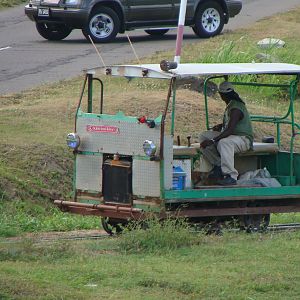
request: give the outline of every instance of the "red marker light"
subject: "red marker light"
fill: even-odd
[[[142,116],[138,118],[138,121],[141,123],[146,123],[147,119],[146,116]]]

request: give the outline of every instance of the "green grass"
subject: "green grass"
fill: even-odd
[[[175,250],[181,247],[186,246],[196,245],[199,243],[196,235],[192,233],[191,228],[186,222],[185,220],[175,219],[167,219],[161,222],[155,217],[154,217],[142,222],[135,222],[124,229],[119,245],[121,250],[126,253],[138,253],[142,252],[157,253]]]
[[[7,299],[98,299],[106,298],[113,299],[257,299],[297,299],[300,293],[300,287],[298,283],[300,276],[299,263],[300,237],[299,232],[279,234],[257,234],[251,235],[230,233],[226,232],[223,236],[207,236],[202,234],[194,235],[194,244],[183,244],[179,247],[169,248],[163,248],[158,252],[154,249],[142,249],[137,253],[124,252],[122,246],[126,237],[122,237],[98,241],[76,242],[63,242],[47,244],[36,244],[29,240],[25,240],[19,243],[0,243],[0,297]]]
[[[30,2],[27,0],[0,0],[0,9],[2,9],[6,8],[11,7],[22,4],[22,3],[26,3]]]
[[[298,213],[287,213],[283,214],[271,214],[271,218],[270,223],[273,224],[278,224],[295,223],[300,223],[300,214]]]
[[[216,49],[211,52],[203,54],[196,62],[209,63],[243,63],[262,62],[267,63],[271,62],[290,63],[300,64],[299,52],[298,47],[299,47],[298,42],[292,40],[287,42],[288,46],[281,48],[272,47],[265,49],[259,49],[250,37],[245,36],[236,40],[227,40],[223,41],[219,48]],[[239,85],[238,89],[240,93],[246,92],[247,98],[260,99],[260,105],[262,105],[264,100],[268,103],[274,103],[274,97],[283,100],[288,100],[289,90],[280,88],[260,87],[243,88]],[[276,84],[289,83],[292,77],[263,75],[259,76],[255,75],[249,75],[247,76],[243,76],[242,81],[245,82],[268,83]],[[242,79],[238,76],[234,76],[230,78],[233,81],[239,81]],[[258,55],[265,55],[265,59],[258,58]],[[220,79],[216,81],[220,83]]]
[[[67,231],[81,229],[92,229],[100,227],[100,217],[86,217],[78,215],[67,214],[62,212],[50,203],[45,201],[34,202],[15,200],[13,201],[4,201],[0,202],[0,237],[8,237],[20,235],[26,232],[62,231]]]

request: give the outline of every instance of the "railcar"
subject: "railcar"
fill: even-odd
[[[101,216],[103,227],[109,233],[120,230],[120,224],[125,225],[131,220],[140,220],[154,214],[163,219],[169,217],[183,217],[195,223],[210,221],[214,219],[222,221],[235,218],[246,228],[256,228],[268,224],[271,213],[300,212],[300,154],[296,150],[300,132],[300,125],[296,120],[295,109],[297,102],[300,74],[300,66],[292,64],[274,63],[193,64],[180,64],[174,68],[165,61],[160,64],[130,65],[109,66],[87,70],[75,118],[75,130],[67,136],[67,142],[74,152],[74,198],[70,200],[55,200],[55,204],[65,211],[80,214]],[[262,170],[268,171],[269,177],[276,179],[277,186],[263,186],[259,184],[225,186],[199,184],[196,174],[201,156],[199,144],[188,141],[186,145],[181,145],[176,138],[176,104],[180,103],[176,92],[179,80],[190,78],[203,78],[203,86],[206,130],[211,128],[208,90],[211,82],[227,79],[234,85],[256,89],[277,87],[289,96],[286,102],[286,110],[277,116],[268,116],[258,113],[251,116],[251,121],[274,125],[274,137],[263,140],[254,141],[253,149],[235,156],[235,165],[240,174]],[[157,79],[168,82],[163,111],[153,118],[128,115],[123,112],[121,106],[119,112],[111,114],[105,112],[105,81],[114,79],[121,77],[129,80],[136,79],[150,80]],[[95,84],[100,84],[100,97],[94,94]],[[94,108],[95,102],[100,103],[98,112]],[[84,94],[87,94],[87,104],[83,103]],[[288,145],[283,145],[283,140],[289,139]],[[276,104],[276,96],[272,103]],[[282,128],[285,127],[284,138]],[[150,90],[148,95],[151,102]]]

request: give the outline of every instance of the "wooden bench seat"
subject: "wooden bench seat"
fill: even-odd
[[[268,154],[273,154],[278,152],[279,150],[278,144],[276,143],[268,143],[258,142],[254,142],[253,145],[253,149],[244,152],[238,153],[237,153],[234,155],[241,156],[250,156]]]
[[[246,152],[263,153],[275,153],[279,151],[279,147],[277,143],[268,143],[258,142],[254,142],[253,145],[253,149]]]
[[[253,145],[253,149],[242,153],[237,154],[240,156],[254,155],[266,153],[276,153],[280,150],[277,143],[272,143],[254,142]],[[197,155],[198,151],[200,148],[200,143],[192,143],[190,147],[186,146],[181,146],[173,145],[173,155],[176,156],[193,156]]]
[[[197,155],[198,152],[197,149],[200,149],[200,144],[197,145],[199,145],[198,148],[192,145],[190,147],[186,146],[183,146],[173,145],[173,156],[193,156]]]

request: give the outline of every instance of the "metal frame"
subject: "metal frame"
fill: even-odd
[[[292,178],[294,174],[294,166],[293,162],[294,150],[294,140],[296,136],[300,134],[300,132],[296,132],[294,128],[300,129],[300,124],[295,122],[294,113],[294,103],[297,93],[297,86],[300,80],[300,76],[298,73],[295,79],[290,81],[290,84],[269,84],[250,82],[230,82],[236,85],[249,86],[268,87],[272,87],[289,88],[290,100],[288,110],[285,115],[281,117],[269,116],[255,115],[251,115],[251,121],[270,123],[276,124],[276,128],[277,134],[276,133],[277,143],[280,148],[281,142],[280,133],[280,124],[287,124],[291,125],[291,130],[290,153],[290,163],[289,161],[290,169],[290,181],[292,184]],[[212,76],[205,79],[204,86],[205,109],[206,115],[206,126],[208,130],[210,129],[209,122],[208,100],[207,97],[207,85],[210,80],[221,78],[224,78],[224,76]],[[226,80],[228,80],[228,76],[226,76]],[[287,119],[290,117],[290,120]]]

